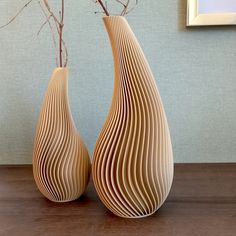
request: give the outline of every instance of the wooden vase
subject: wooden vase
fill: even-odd
[[[85,190],[89,180],[91,167],[88,151],[77,131],[71,114],[68,97],[68,68],[56,68],[49,83],[42,106],[36,132],[33,154],[33,172],[35,181],[39,189],[44,196],[50,200],[56,202],[65,202],[74,200],[80,197]]]
[[[150,215],[157,211],[166,199],[169,193],[172,184],[173,176],[173,159],[172,148],[168,125],[163,105],[153,75],[143,52],[135,36],[125,18],[120,16],[110,16],[103,19],[110,38],[113,53],[115,69],[115,73],[114,92],[112,102],[108,116],[104,126],[97,140],[93,156],[92,171],[93,178],[96,190],[101,200],[108,209],[118,216],[128,218],[138,218]]]

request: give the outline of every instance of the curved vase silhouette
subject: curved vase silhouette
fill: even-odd
[[[36,132],[33,155],[33,171],[36,184],[43,195],[50,200],[56,202],[65,202],[77,199],[85,190],[89,180],[91,165],[87,149],[76,129],[74,123],[71,113],[68,98],[68,68],[56,68],[49,83],[42,106]]]
[[[103,18],[110,40],[113,52],[115,72],[114,92],[112,102],[108,116],[104,126],[96,143],[93,158],[92,173],[95,186],[99,196],[105,206],[115,214],[121,217],[132,218],[144,217],[153,214],[163,203],[167,197],[171,187],[173,178],[173,158],[171,141],[166,117],[163,105],[153,75],[143,52],[135,36],[125,18],[120,16],[111,16]]]

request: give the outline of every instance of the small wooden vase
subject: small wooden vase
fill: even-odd
[[[113,52],[115,69],[115,75],[114,92],[110,111],[104,126],[96,143],[93,158],[92,173],[95,186],[99,196],[105,206],[118,216],[128,218],[138,218],[147,216],[153,214],[163,203],[167,197],[171,187],[173,178],[173,158],[171,141],[166,117],[162,102],[153,75],[142,50],[135,36],[124,17],[118,16],[113,16],[109,17],[104,17],[104,22],[109,35]]]
[[[71,113],[68,98],[68,68],[56,68],[49,83],[42,106],[36,132],[33,154],[33,170],[34,178],[39,189],[44,196],[50,200],[56,202],[65,202],[74,200],[80,197],[85,190],[89,180],[90,175],[91,165],[87,149],[76,129],[74,123]]]

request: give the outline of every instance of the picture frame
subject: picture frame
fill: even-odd
[[[187,27],[194,26],[207,26],[232,25],[236,25],[236,0],[187,0],[187,21],[186,25]]]

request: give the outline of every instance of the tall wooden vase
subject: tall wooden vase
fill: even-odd
[[[73,121],[68,100],[68,68],[56,68],[49,83],[42,106],[36,132],[33,154],[33,172],[36,183],[39,189],[44,196],[50,200],[56,202],[65,202],[77,199],[84,192],[89,180],[91,165],[87,149],[76,129]]]
[[[114,57],[115,73],[114,92],[112,102],[108,116],[104,126],[96,143],[93,158],[92,173],[95,186],[99,196],[105,206],[118,216],[128,218],[135,218],[144,217],[152,214],[157,211],[166,199],[171,188],[173,177],[173,158],[171,141],[166,117],[163,105],[153,75],[143,52],[135,36],[125,18],[120,16],[112,16],[108,17],[104,17],[104,22],[109,35]]]

